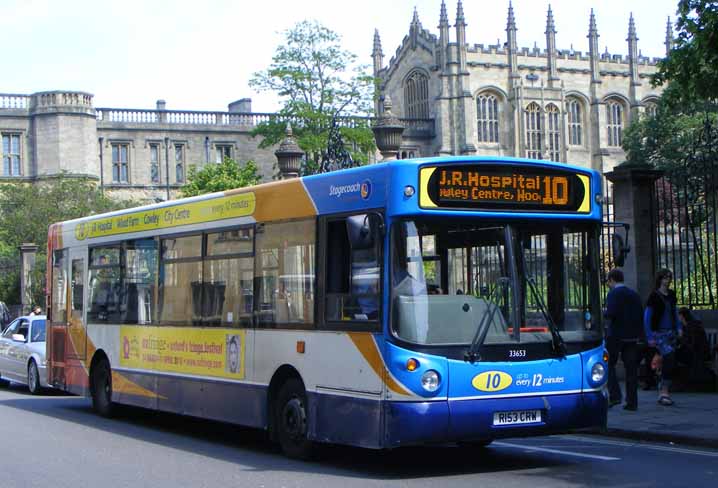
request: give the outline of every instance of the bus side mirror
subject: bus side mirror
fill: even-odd
[[[377,213],[370,213],[366,214],[360,214],[347,217],[347,229],[348,237],[351,247],[356,250],[361,249],[367,249],[372,248],[375,244],[375,237],[383,232],[384,226],[383,217]]]

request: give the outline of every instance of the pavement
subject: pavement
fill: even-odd
[[[623,409],[623,405],[616,405],[609,409],[607,429],[597,434],[640,440],[681,444],[714,448],[718,448],[718,393],[674,392],[671,396],[674,402],[673,406],[663,406],[657,403],[658,394],[656,390],[643,391],[638,389],[638,411],[628,411]]]

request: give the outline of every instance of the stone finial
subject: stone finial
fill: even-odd
[[[593,10],[592,8],[590,14],[589,29],[589,33],[587,37],[591,38],[592,36],[599,37],[599,35],[597,29],[595,15]]]
[[[383,57],[383,55],[380,37],[378,30],[379,29],[375,29],[373,40],[373,47],[372,56],[375,57],[380,56],[378,57]]]
[[[630,42],[632,41],[636,41],[638,40],[636,30],[636,28],[632,12],[630,14],[628,36],[626,40]]]
[[[440,19],[439,28],[445,27],[449,27],[448,18],[446,7],[444,0],[442,0],[441,4],[440,15]]]
[[[283,179],[298,177],[301,166],[301,163],[304,153],[298,145],[293,136],[293,132],[289,121],[286,127],[285,137],[281,142],[278,149],[275,151],[282,180]]]
[[[414,7],[413,16],[411,23],[411,26],[420,29],[422,28],[421,21],[420,23],[418,12],[416,7]]]
[[[393,115],[391,98],[387,95],[383,102],[383,112],[376,120],[372,127],[377,147],[381,153],[384,161],[396,159],[396,156],[401,146],[402,138],[404,127],[400,120]]]
[[[509,3],[508,11],[507,26],[506,30],[509,31],[515,31],[517,30],[516,26],[514,13],[511,1]]]
[[[669,55],[673,45],[673,30],[671,20],[669,15],[667,19],[665,45],[666,49],[666,56]]]
[[[555,25],[554,19],[550,3],[548,7],[547,20],[547,25],[545,34],[556,34]]]
[[[465,23],[465,19],[463,7],[461,0],[458,0],[457,4],[456,25],[466,25]]]

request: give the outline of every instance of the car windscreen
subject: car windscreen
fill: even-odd
[[[31,334],[32,334],[31,338],[31,342],[44,342],[46,339],[46,319],[37,320],[33,321],[32,325]]]

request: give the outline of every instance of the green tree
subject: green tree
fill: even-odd
[[[36,303],[43,303],[48,227],[53,223],[138,205],[137,202],[114,200],[106,196],[91,180],[61,177],[31,185],[26,183],[7,183],[0,185],[0,255],[0,262],[6,262],[6,276],[0,280],[0,299],[9,303],[19,303],[19,275],[12,271],[13,265],[17,265],[18,248],[22,243],[29,242],[35,243],[38,247],[35,270],[32,281],[32,296]]]
[[[662,85],[668,83],[676,88],[666,92],[665,98],[673,105],[685,105],[694,106],[696,101],[717,101],[718,95],[718,2],[706,0],[679,0],[678,5],[678,18],[676,23],[677,35],[674,40],[669,56],[658,64],[658,71],[652,78],[653,85]]]
[[[327,139],[332,120],[337,117],[358,117],[350,123],[344,123],[339,130],[355,161],[365,163],[370,152],[374,150],[374,140],[368,118],[373,110],[373,98],[374,78],[366,74],[367,67],[356,63],[357,56],[340,46],[340,35],[317,22],[304,20],[284,32],[284,41],[277,47],[269,69],[255,73],[250,81],[250,86],[261,91],[271,91],[278,95],[283,105],[278,115],[258,125],[252,134],[264,137],[259,147],[266,148],[275,145],[284,138],[287,121],[291,122],[294,134],[298,144],[307,155],[307,160],[302,170],[304,174],[315,172],[327,145]]]
[[[251,160],[246,162],[243,167],[230,158],[225,158],[220,164],[207,164],[198,171],[195,165],[190,166],[187,177],[187,183],[181,188],[181,194],[186,197],[250,186],[259,183],[261,177],[258,172],[258,168],[255,162]]]

